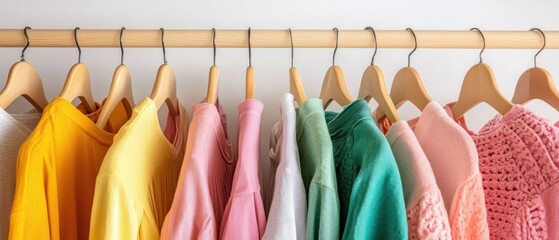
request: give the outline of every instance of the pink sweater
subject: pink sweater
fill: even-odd
[[[430,164],[417,139],[412,130],[406,121],[400,120],[392,125],[386,134],[386,138],[390,145],[399,169],[405,199],[408,225],[408,233],[409,239],[451,239],[450,226],[446,209],[443,200]]]
[[[438,186],[440,190],[449,217],[452,239],[458,240],[463,239],[489,239],[489,234],[481,176],[478,166],[478,157],[474,143],[466,131],[450,118],[443,108],[438,103],[433,101],[426,106],[420,117],[409,121],[420,144],[430,164]],[[387,130],[390,126],[390,122],[385,119],[380,122],[381,129]]]
[[[559,129],[547,121],[520,105],[516,105],[512,110],[503,116],[497,116],[484,126],[477,134],[468,130],[478,148],[480,170],[482,174],[491,239],[559,239]],[[457,120],[467,130],[464,118]]]

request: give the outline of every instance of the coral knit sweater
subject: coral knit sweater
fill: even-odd
[[[468,130],[474,141],[478,150],[480,171],[482,175],[490,234],[491,239],[559,239],[559,179],[559,129],[521,105],[515,105],[512,110],[503,116],[497,116],[484,126],[477,134]],[[457,120],[467,131],[464,118]],[[448,104],[447,111],[452,104]]]

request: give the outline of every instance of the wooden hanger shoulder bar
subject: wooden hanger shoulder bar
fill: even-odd
[[[477,49],[482,48],[478,33],[466,30],[416,30],[420,48],[464,48]],[[517,49],[537,49],[541,47],[541,37],[529,31],[484,31],[486,42],[486,48]],[[175,30],[166,30],[165,43],[166,47],[177,48],[212,48],[212,33],[211,29],[205,30],[177,29]],[[30,40],[30,47],[75,47],[72,29],[30,29],[28,32]],[[329,30],[293,30],[293,43],[298,48],[332,48],[335,44],[334,32]],[[289,33],[287,29],[284,30],[252,30],[251,42],[252,48],[291,48]],[[119,29],[110,30],[106,29],[92,30],[80,30],[80,47],[119,47]],[[376,30],[378,48],[410,48],[414,46],[414,40],[406,30]],[[127,36],[123,43],[129,48],[160,48],[160,30],[154,29],[152,30],[127,30]],[[372,36],[368,30],[339,30],[339,48],[366,48],[373,47]],[[248,39],[246,30],[219,30],[216,44],[221,48],[246,48]],[[26,44],[25,37],[20,29],[0,29],[0,47],[22,47]],[[559,31],[545,31],[547,39],[546,49],[559,49]]]

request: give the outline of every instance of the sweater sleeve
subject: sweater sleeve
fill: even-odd
[[[407,213],[409,234],[409,239],[451,239],[450,226],[447,213],[445,207],[440,191],[433,191],[424,193],[415,205],[408,208]]]
[[[408,239],[408,231],[406,211],[401,180],[395,160],[389,145],[384,137],[371,121],[362,123],[354,129],[353,155],[354,162],[360,163],[361,168],[352,187],[348,214],[342,239]]]
[[[457,196],[453,204],[454,209],[450,211],[453,215],[449,216],[451,224],[452,239],[489,239],[489,232],[487,220],[487,215],[485,207],[485,200],[481,176],[478,174],[473,176],[458,189]]]
[[[318,183],[312,182],[309,189],[309,195],[307,207],[308,207],[307,218],[307,239],[320,239],[324,240],[329,239],[339,239],[339,228],[340,226],[339,222],[340,216],[339,212],[340,206],[337,193],[332,189]]]
[[[399,175],[388,169],[376,163],[373,170],[374,174],[359,174],[354,184],[352,191],[348,215],[343,236],[343,239],[407,239],[407,220],[404,199]]]

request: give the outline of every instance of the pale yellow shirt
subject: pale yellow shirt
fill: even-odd
[[[90,229],[90,239],[159,239],[159,233],[166,215],[171,206],[183,159],[187,134],[187,114],[183,106],[179,106],[178,116],[168,116],[165,132],[161,131],[158,120],[157,109],[153,100],[147,98],[134,108],[132,117],[115,137],[113,144],[107,153],[97,177]]]

